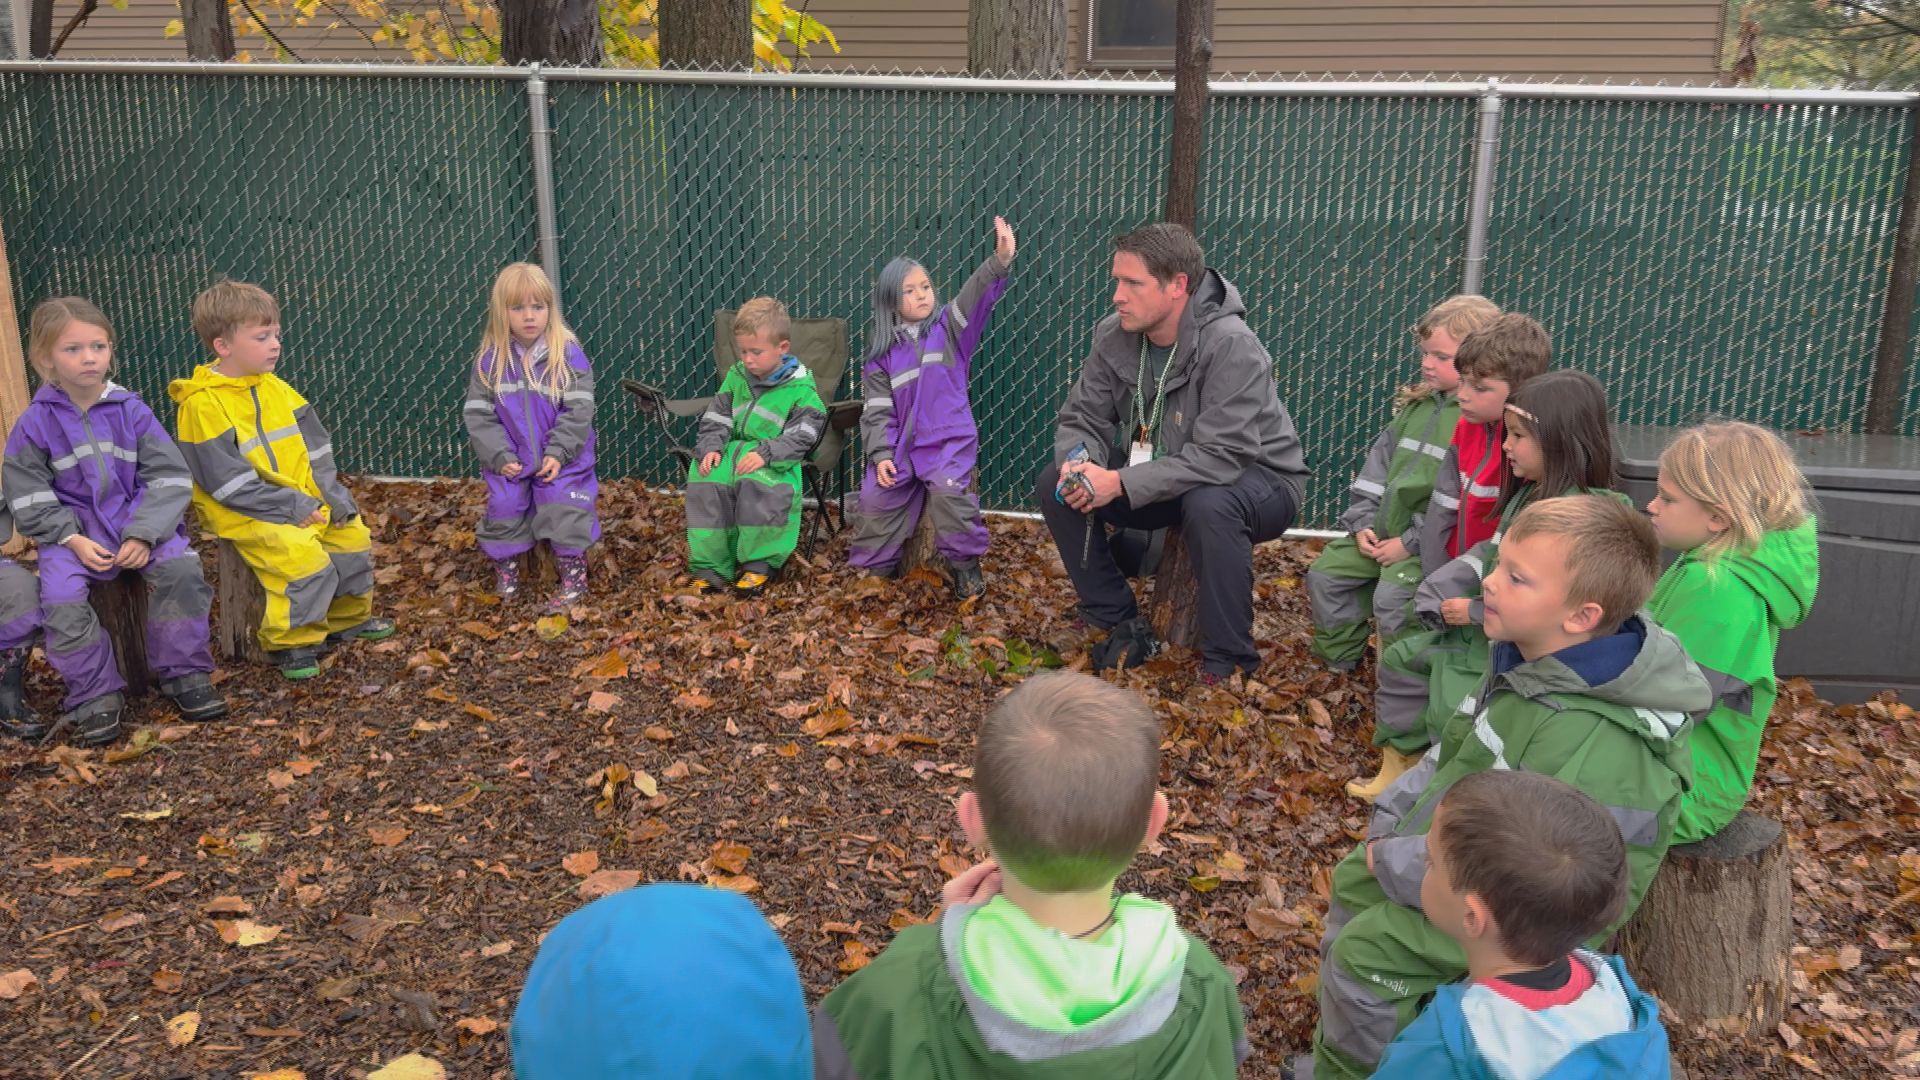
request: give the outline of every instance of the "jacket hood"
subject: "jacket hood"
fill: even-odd
[[[1640,614],[1628,619],[1614,635],[1586,642],[1529,662],[1520,660],[1518,652],[1510,642],[1494,642],[1491,668],[1513,691],[1531,699],[1547,698],[1557,693],[1575,693],[1631,709],[1643,725],[1635,730],[1652,744],[1663,744],[1673,739],[1691,715],[1710,709],[1714,695],[1708,682],[1675,636]]]
[[[810,1024],[795,966],[782,943],[752,903],[741,895],[700,886],[669,883],[630,889],[598,900],[565,917],[547,936],[534,960],[511,1025],[513,1066],[519,1080],[573,1080],[586,1077],[809,1078],[813,1074]]]
[[[1181,332],[1183,337],[1194,338],[1187,333],[1190,323],[1192,329],[1198,330],[1221,318],[1245,315],[1245,307],[1238,289],[1216,269],[1208,268],[1203,276],[1200,286],[1192,293],[1182,320]]]
[[[210,364],[202,364],[195,367],[192,377],[173,380],[168,386],[168,394],[177,404],[182,403],[197,394],[209,390],[231,388],[246,388],[258,385],[265,375],[234,377],[220,373]]]
[[[1805,620],[1813,604],[1818,582],[1817,524],[1810,518],[1793,528],[1767,532],[1754,552],[1745,554],[1727,553],[1712,562],[1710,572],[1731,572],[1763,599],[1773,623],[1784,629],[1796,627]]]
[[[1669,1043],[1654,999],[1635,985],[1619,956],[1602,956],[1581,950],[1576,953],[1574,962],[1586,964],[1596,977],[1595,989],[1588,992],[1623,998],[1628,1017],[1628,1029],[1585,1042],[1552,1064],[1528,1057],[1529,1042],[1537,1049],[1539,1040],[1521,1039],[1517,1047],[1505,1048],[1490,1046],[1476,1032],[1462,1009],[1463,1000],[1473,989],[1473,983],[1443,985],[1430,1008],[1440,1007],[1441,1035],[1454,1062],[1472,1063],[1465,1075],[1491,1077],[1521,1072],[1547,1080],[1601,1080],[1608,1077],[1665,1077],[1669,1071]],[[1551,1023],[1551,1010],[1546,1013],[1515,1017]],[[1502,1050],[1517,1050],[1518,1061]],[[1488,1057],[1498,1058],[1501,1067],[1495,1068]]]

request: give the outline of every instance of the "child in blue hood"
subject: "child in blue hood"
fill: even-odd
[[[1518,1078],[1522,1080],[1659,1079],[1669,1076],[1668,1044],[1653,998],[1637,989],[1618,956],[1606,957],[1576,947],[1612,923],[1627,900],[1627,850],[1614,820],[1596,801],[1569,784],[1534,772],[1495,770],[1464,776],[1443,795],[1426,838],[1428,858],[1420,894],[1427,919],[1464,949],[1468,966],[1467,980],[1440,987],[1424,1012],[1390,1044],[1374,1077],[1409,1080]]]
[[[517,1080],[636,1080],[655,1077],[682,1080],[809,1080],[813,1074],[808,1015],[795,966],[779,938],[751,902],[737,894],[696,885],[665,883],[630,889],[596,901],[567,916],[550,932],[537,953],[511,1024],[513,1066]]]

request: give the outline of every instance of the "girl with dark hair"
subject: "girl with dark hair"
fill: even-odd
[[[954,302],[938,308],[931,280],[920,263],[896,256],[882,269],[872,292],[872,318],[863,373],[865,405],[861,423],[867,466],[859,498],[859,518],[849,562],[875,576],[892,577],[924,511],[933,515],[936,548],[951,566],[953,592],[963,600],[985,591],[978,561],[989,543],[973,481],[980,440],[967,393],[971,359],[1006,283],[1016,246],[1014,232],[1002,218],[994,218],[995,250],[967,281]]]

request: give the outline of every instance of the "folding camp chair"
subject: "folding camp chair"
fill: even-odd
[[[811,557],[823,525],[829,538],[846,525],[844,477],[838,491],[838,521],[833,520],[826,479],[840,474],[849,431],[858,424],[863,408],[862,400],[836,401],[848,363],[848,329],[843,318],[793,319],[791,331],[791,349],[812,374],[822,401],[827,405],[828,423],[803,466],[803,485],[815,504],[803,520],[800,551]],[[669,451],[684,476],[694,458],[691,441],[680,442],[674,430],[674,418],[688,419],[700,415],[712,400],[712,393],[690,399],[669,399],[660,388],[631,379],[623,379],[622,384],[642,413],[659,426],[670,441]],[[715,313],[714,356],[717,374],[715,388],[738,360],[733,331],[734,310],[720,310]]]

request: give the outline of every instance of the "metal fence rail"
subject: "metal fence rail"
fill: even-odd
[[[603,382],[632,374],[692,395],[712,388],[711,312],[766,292],[801,314],[846,316],[862,341],[871,276],[891,254],[914,255],[949,292],[990,249],[989,218],[1004,213],[1022,232],[1016,278],[976,364],[973,393],[983,438],[982,483],[988,505],[1022,509],[1056,409],[1106,308],[1109,237],[1159,214],[1169,120],[1166,83],[301,65],[291,66],[0,64],[0,209],[21,303],[60,293],[89,295],[119,322],[124,377],[166,417],[165,384],[203,358],[185,317],[192,293],[219,274],[259,281],[281,297],[289,333],[286,376],[320,405],[349,468],[403,476],[471,472],[458,417],[463,378],[494,270],[513,258],[547,261]],[[1475,208],[1484,204],[1484,290],[1506,307],[1538,315],[1556,335],[1557,363],[1589,369],[1606,382],[1624,421],[1676,423],[1719,412],[1789,428],[1860,426],[1905,166],[1914,95],[1509,85],[1392,83],[1224,83],[1216,86],[1200,207],[1208,255],[1241,289],[1318,473],[1302,524],[1329,523],[1367,438],[1385,421],[1392,387],[1414,371],[1409,326],[1426,306],[1461,287]],[[601,412],[604,473],[674,482],[663,448],[610,392]],[[1920,378],[1910,376],[1899,416],[1909,434],[1920,424]],[[1490,156],[1476,190],[1476,137]]]

